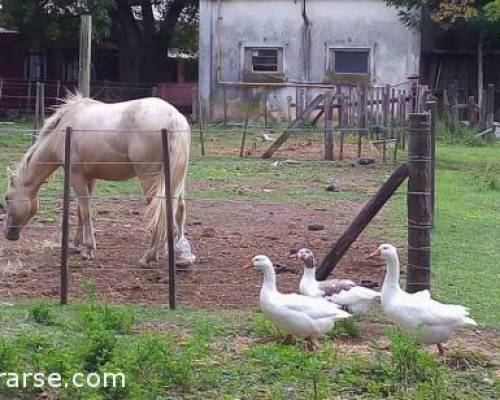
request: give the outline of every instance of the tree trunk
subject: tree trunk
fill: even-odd
[[[483,100],[484,75],[483,58],[483,43],[482,39],[478,39],[477,50],[477,56],[478,76],[477,74],[478,80],[478,104],[480,110]]]

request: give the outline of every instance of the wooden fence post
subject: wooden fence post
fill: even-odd
[[[333,109],[332,105],[333,101],[332,92],[327,92],[324,102],[324,119],[325,125],[324,152],[324,156],[326,161],[334,161],[334,149],[333,126]]]
[[[411,293],[430,288],[431,224],[431,127],[429,114],[423,113],[410,114],[408,153],[409,176],[407,197],[408,219],[408,265],[406,290]]]
[[[163,162],[163,171],[165,178],[165,194],[166,210],[167,232],[168,258],[169,295],[169,305],[170,309],[176,309],[176,271],[175,256],[174,235],[173,208],[172,204],[171,183],[170,158],[169,133],[166,129],[162,129],[161,132],[162,140]]]
[[[367,90],[365,86],[361,90],[359,100],[360,104],[359,125],[360,129],[358,133],[357,154],[358,160],[362,155],[362,141],[363,133],[366,132],[367,126]]]
[[[41,91],[40,86],[40,82],[37,81],[35,85],[35,94],[36,98],[35,99],[35,106],[34,127],[34,131],[32,135],[32,143],[34,143],[38,132],[40,119],[40,93]]]
[[[200,142],[201,156],[205,156],[205,152],[204,133],[204,114],[203,101],[200,99],[198,102],[198,114],[199,112],[198,119],[199,132],[200,138]]]
[[[408,176],[409,172],[409,167],[405,164],[401,164],[393,173],[388,180],[384,183],[376,194],[368,201],[349,226],[322,261],[321,265],[316,274],[318,280],[325,280],[352,244],[359,236],[366,227],[392,195],[405,180]]]
[[[80,40],[79,65],[79,73],[78,88],[80,93],[85,97],[90,97],[90,86],[91,52],[92,30],[92,17],[89,15],[81,15]]]
[[[250,115],[253,97],[252,89],[248,87],[247,92],[247,106],[245,119],[243,128],[242,137],[239,156],[242,157],[244,156],[244,150],[245,146],[248,127],[248,124]]]
[[[344,95],[342,92],[337,93],[338,103],[338,115],[339,125],[338,123],[339,131],[339,160],[343,160],[344,150],[344,127],[346,126],[345,115],[346,117],[345,111],[345,107],[347,106]]]
[[[487,101],[486,124],[486,129],[490,129],[490,133],[486,135],[487,141],[492,142],[495,137],[494,114],[495,109],[494,108],[494,98],[495,88],[494,84],[488,84],[487,89],[487,95],[486,97]]]
[[[69,241],[69,219],[70,197],[71,156],[71,146],[72,128],[67,126],[65,133],[64,172],[63,211],[61,228],[62,230],[61,240],[60,267],[60,304],[63,305],[67,304],[68,300],[68,270],[67,265]]]

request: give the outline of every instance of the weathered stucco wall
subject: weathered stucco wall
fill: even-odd
[[[310,39],[304,43],[305,22],[302,13],[304,2],[295,0],[200,0],[200,63],[199,72],[200,100],[204,103],[206,118],[219,119],[223,116],[223,87],[219,82],[242,82],[244,47],[274,46],[283,48],[283,67],[284,81],[288,83],[299,82],[322,83],[335,81],[328,69],[329,47],[354,48],[361,47],[370,49],[370,83],[375,85],[394,84],[405,81],[408,75],[418,72],[420,45],[419,36],[402,25],[395,10],[387,7],[384,1],[372,0],[347,1],[341,0],[307,0],[305,4],[309,25]],[[267,88],[268,105],[276,116],[287,116],[287,97],[291,97],[295,102],[296,88]],[[246,88],[226,86],[226,94],[228,115],[237,118],[246,110]],[[252,89],[255,96],[263,94],[263,89]],[[263,113],[262,103],[252,111]],[[313,90],[308,90],[305,96],[306,100],[313,95]],[[220,53],[220,73],[216,70]]]

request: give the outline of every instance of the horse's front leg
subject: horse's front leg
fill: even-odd
[[[84,259],[92,259],[93,255],[92,250],[96,248],[95,239],[93,234],[93,230],[91,216],[90,197],[92,185],[84,179],[80,177],[74,177],[73,180],[72,185],[78,199],[79,206],[82,223],[82,235],[83,239],[82,243],[83,247],[81,250],[81,257]]]
[[[151,244],[139,261],[140,265],[144,268],[150,268],[150,264],[152,261],[156,261],[158,258],[158,237],[156,229],[155,229],[152,234]]]
[[[81,209],[79,204],[78,203],[77,212],[77,219],[78,221],[76,230],[73,243],[73,248],[71,249],[73,253],[80,253],[80,248],[83,242],[83,222],[81,214]]]

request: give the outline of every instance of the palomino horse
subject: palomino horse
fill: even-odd
[[[188,164],[191,133],[189,125],[184,116],[171,105],[158,98],[149,98],[109,104],[83,97],[77,93],[68,96],[62,105],[57,107],[54,114],[46,120],[37,140],[22,158],[15,171],[9,171],[9,184],[6,196],[7,221],[5,227],[5,237],[10,240],[18,240],[22,229],[38,211],[38,194],[40,187],[64,161],[65,136],[64,131],[66,127],[73,127],[71,147],[71,185],[78,199],[78,223],[74,243],[84,259],[92,259],[92,250],[96,248],[91,218],[90,198],[96,179],[118,181],[138,177],[148,204],[146,211],[152,233],[152,243],[139,262],[145,267],[156,258],[159,244],[165,242],[166,220],[164,193],[164,175],[162,171],[162,151],[161,128],[169,129],[169,136],[174,218],[174,228],[176,251],[176,264],[183,266],[193,264],[196,259],[184,234],[186,210],[185,199],[185,182]]]

